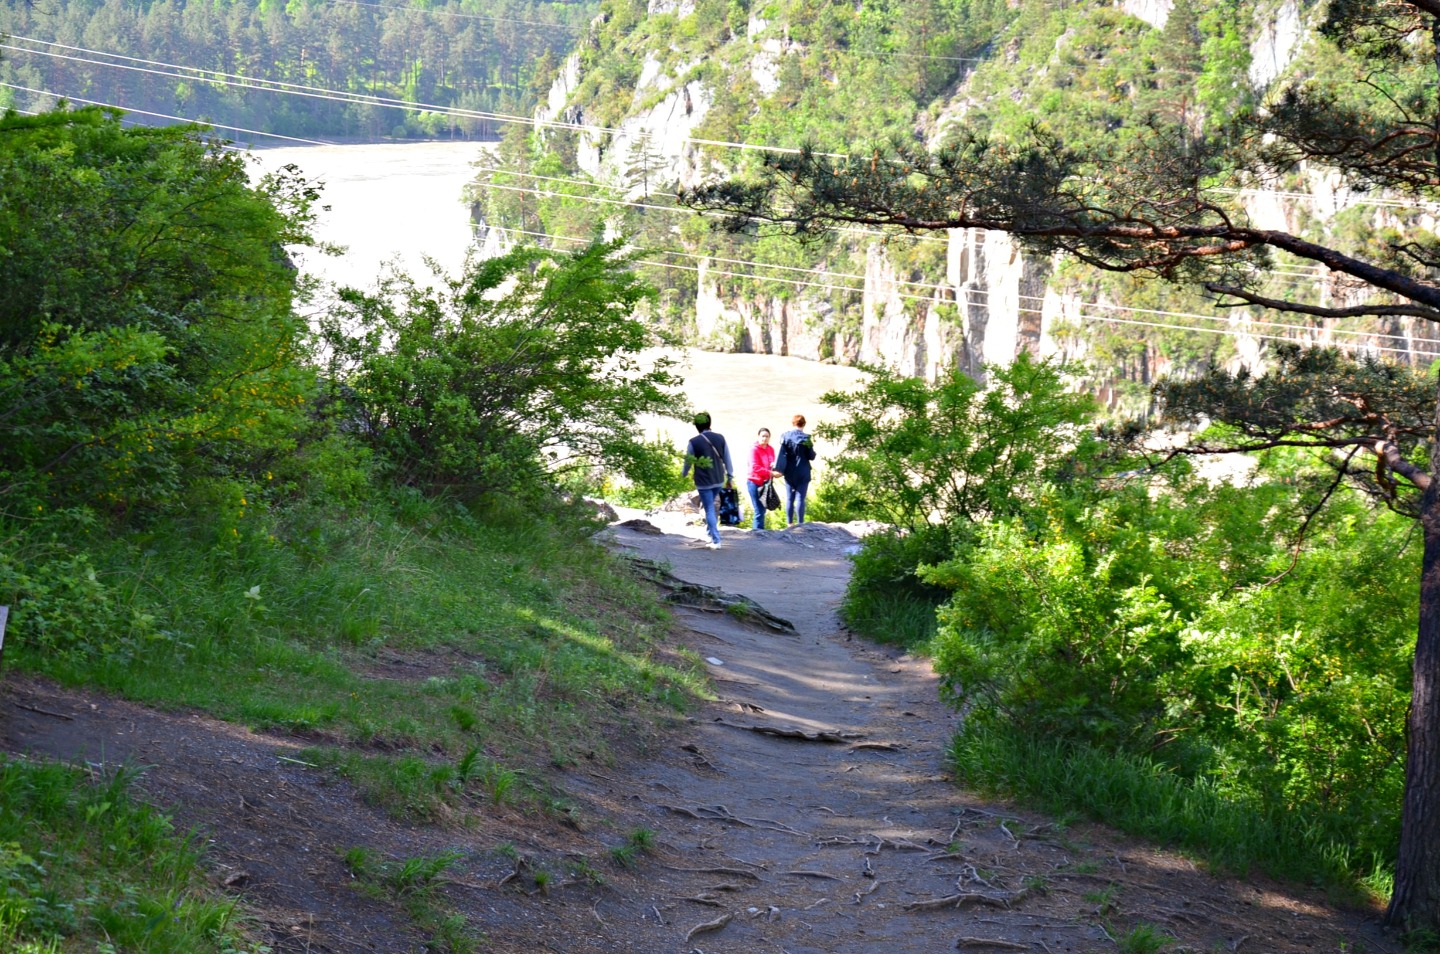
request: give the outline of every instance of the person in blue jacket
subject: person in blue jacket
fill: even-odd
[[[733,464],[724,436],[711,430],[711,415],[701,411],[693,420],[698,434],[688,442],[681,477],[690,473],[693,465],[695,485],[704,509],[710,549],[720,549],[720,536],[717,515],[717,495],[722,488],[730,485],[733,478]]]
[[[802,414],[797,414],[792,419],[793,427],[782,435],[779,449],[775,463],[774,476],[782,476],[786,484],[786,515],[787,525],[804,524],[806,497],[812,474],[811,463],[816,457],[812,439],[804,430],[806,419]]]

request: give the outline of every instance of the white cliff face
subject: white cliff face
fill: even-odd
[[[779,89],[779,63],[785,51],[783,41],[771,38],[762,42],[750,62],[750,76],[764,96],[770,96]]]
[[[535,116],[537,123],[543,124],[557,121],[580,81],[580,60],[577,52],[567,58],[547,94],[544,104],[536,109]]]
[[[829,303],[810,299],[759,295],[744,297],[724,294],[719,281],[711,277],[709,259],[701,260],[695,309],[697,339],[702,346],[720,350],[794,356],[818,361],[827,349],[824,330],[831,321]]]
[[[1261,22],[1259,34],[1251,45],[1251,64],[1249,74],[1250,82],[1258,89],[1262,89],[1278,77],[1294,58],[1303,34],[1303,25],[1300,8],[1296,0],[1287,0],[1276,10],[1272,19]]]
[[[828,293],[800,287],[785,297],[744,289],[726,270],[748,271],[742,266],[700,261],[694,309],[695,339],[706,348],[878,364],[931,380],[956,366],[983,382],[987,365],[1006,365],[1023,351],[1072,361],[1088,357],[1087,334],[1107,316],[1147,320],[1108,301],[1088,301],[1072,290],[1050,287],[1055,262],[1023,252],[1008,235],[977,230],[952,230],[947,237],[945,276],[898,274],[888,250],[878,243],[868,248],[858,303],[846,303],[844,316],[837,314]],[[724,169],[711,168],[690,139],[710,111],[714,95],[699,79],[682,82],[696,63],[665,64],[662,57],[651,53],[642,61],[629,115],[612,130],[589,130],[576,137],[579,167],[597,180],[628,185],[632,199],[640,189],[630,168],[637,149],[649,149],[656,156],[657,180],[688,186]],[[1307,320],[1233,309],[1216,326],[1232,334],[1232,365],[1259,367],[1275,337],[1369,347],[1389,358],[1440,352],[1440,329],[1411,319],[1397,319],[1360,337],[1326,326],[1308,330],[1277,328],[1274,323],[1309,325]],[[1325,221],[1358,200],[1332,172],[1305,170],[1304,197],[1273,190],[1249,190],[1238,199],[1255,227],[1293,231],[1308,222]],[[1262,87],[1280,75],[1298,52],[1305,26],[1300,0],[1275,0],[1252,48],[1251,80]],[[803,49],[753,15],[746,30],[751,41],[748,74],[764,96],[777,91],[783,58]],[[1104,376],[1147,383],[1174,368],[1156,346],[1139,349],[1126,368],[1095,368],[1101,400],[1117,401],[1124,391]],[[581,81],[578,57],[568,58],[536,117],[538,122],[586,123],[583,106],[571,101]],[[1167,22],[1174,0],[1116,0],[1119,8],[1159,29]],[[926,132],[933,143],[972,106],[962,84]],[[484,254],[504,252],[510,243],[502,232],[482,227],[477,233]],[[690,14],[694,0],[649,0],[650,13]],[[1351,290],[1319,273],[1325,302],[1348,303]],[[833,280],[822,270],[796,278],[824,283]],[[1128,329],[1144,336],[1144,326]]]
[[[1148,23],[1157,29],[1163,28],[1173,7],[1173,0],[1120,0],[1119,6],[1126,13]]]
[[[664,71],[663,62],[652,52],[647,52],[641,67],[641,71],[637,81],[633,101],[637,104],[647,96],[653,87],[659,89],[669,88],[673,83],[668,75]]]
[[[690,140],[695,130],[703,121],[713,102],[713,95],[705,84],[699,81],[691,81],[672,91],[652,107],[632,114],[618,126],[604,152],[599,171],[591,175],[617,182],[625,180],[637,149],[650,149],[657,161],[657,180],[689,186],[697,181],[701,173],[698,150]],[[632,198],[639,187],[631,185]],[[656,184],[653,180],[648,187],[653,190]]]
[[[672,13],[679,17],[687,16],[693,13],[695,9],[695,0],[648,0],[647,13],[651,15]]]

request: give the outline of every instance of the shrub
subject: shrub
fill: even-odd
[[[122,128],[118,113],[87,109],[0,118],[0,355],[0,493],[22,491],[60,503],[101,503],[112,508],[171,501],[192,477],[256,470],[264,456],[288,449],[313,376],[300,363],[304,324],[292,312],[296,274],[279,250],[285,244],[305,243],[312,190],[288,172],[252,188],[242,159],[205,143],[194,127]]]
[[[1418,553],[1398,560],[1410,524],[1393,513],[1371,510],[1354,493],[1332,502],[1306,554],[1293,553],[1294,488],[1277,482],[1249,488],[1186,486],[1164,491],[1139,486],[1070,512],[1057,500],[1046,521],[990,523],[944,563],[919,571],[922,580],[952,589],[932,645],[945,690],[968,715],[961,735],[999,731],[1153,759],[1184,778],[1204,781],[1217,795],[1261,810],[1345,819],[1359,859],[1388,856],[1396,840],[1415,610],[1403,596],[1412,587]]]
[[[843,450],[831,463],[839,481],[853,481],[869,493],[871,515],[899,526],[916,527],[936,519],[945,523],[1018,513],[1032,489],[1043,485],[1049,475],[1072,460],[1080,437],[1074,428],[1087,419],[1094,404],[1089,397],[1066,392],[1059,366],[1022,355],[1008,367],[987,369],[992,381],[987,388],[955,369],[933,384],[879,370],[859,392],[826,394],[822,401],[846,414],[841,424],[818,428],[819,434],[843,443]]]
[[[654,333],[634,312],[651,292],[629,273],[615,242],[564,255],[526,247],[499,259],[470,263],[462,276],[424,289],[406,276],[390,276],[375,296],[348,289],[341,294],[345,305],[324,321],[322,335],[331,355],[330,379],[337,403],[399,482],[433,492],[444,491],[469,499],[488,492],[511,492],[548,484],[553,474],[600,467],[642,484],[664,484],[671,465],[666,457],[639,436],[638,417],[647,413],[664,413],[677,403],[669,388],[677,382],[666,360],[642,371],[638,353],[655,342]]]

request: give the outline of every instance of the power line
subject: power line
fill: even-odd
[[[1244,329],[1223,329],[1123,318],[1107,315],[1073,313],[1060,315],[1059,321],[1075,320],[1116,324],[1199,333],[1220,334],[1233,337],[1247,337],[1257,340],[1295,343],[1296,338]],[[1305,332],[1311,335],[1337,334],[1404,341],[1415,341],[1407,336],[1295,325],[1278,322],[1252,321],[1248,325]],[[1226,317],[1193,313],[1171,312],[1094,302],[1082,302],[1077,306],[1082,309],[1099,308],[1130,313],[1193,319],[1214,322],[1228,321]],[[832,290],[864,293],[865,289],[744,273],[706,269],[708,273],[765,281],[801,287],[818,287]],[[1367,349],[1386,353],[1440,357],[1411,349],[1342,342],[1337,342],[1335,346]],[[590,239],[519,229],[502,229],[505,231],[570,242],[589,243]],[[676,263],[642,260],[638,264],[698,273],[700,268]],[[964,295],[968,304],[971,295],[988,296],[996,293],[981,289],[955,289],[957,294]],[[928,296],[897,294],[902,299],[932,302],[937,300]],[[1015,295],[1016,301],[1046,302],[1043,296]],[[665,252],[661,254],[685,254],[689,257],[703,257],[696,254]],[[1425,342],[1439,347],[1438,342]],[[742,264],[764,264],[738,262]]]
[[[316,98],[337,100],[342,102],[390,106],[394,108],[413,109],[426,106],[426,104],[413,103],[387,98],[354,94],[314,87],[309,87],[276,81],[258,80],[236,74],[230,74],[190,67],[180,66],[163,62],[113,54],[23,37],[15,37],[27,42],[35,42],[67,49],[138,62],[149,63],[173,69],[185,70],[242,80],[241,88],[255,88],[296,95],[307,95]],[[96,61],[40,50],[32,50],[7,44],[0,44],[0,48],[4,48],[62,59],[124,69],[132,69],[141,72],[175,77],[176,74],[100,61]],[[571,195],[569,197],[585,201],[677,212],[689,212],[686,210],[664,206],[593,197]],[[455,115],[472,115],[487,118],[503,117],[509,121],[530,122],[528,118],[508,116],[504,114],[488,114],[481,111],[462,110],[445,107],[433,107],[437,109]],[[551,195],[548,191],[529,189],[484,182],[483,187],[542,195]],[[724,143],[717,141],[691,139],[695,142],[708,142],[712,144],[733,146],[739,148],[761,148],[748,144]],[[1158,314],[1198,318],[1204,320],[1223,320],[1209,316],[1178,313],[1157,312]],[[812,287],[826,287],[838,290],[853,290],[846,286],[824,285],[820,283],[804,283]],[[733,275],[771,281],[784,281],[780,279],[736,273],[724,273]],[[585,127],[578,124],[552,124],[576,128],[587,128],[613,132],[605,127]],[[851,231],[875,235],[888,235],[888,233],[857,229],[844,229],[843,231]],[[596,184],[577,180],[557,180],[571,182],[591,187],[601,187]],[[1362,335],[1364,332],[1352,332],[1335,329],[1334,333]],[[1312,330],[1303,326],[1277,325],[1297,330]],[[911,236],[918,241],[934,241],[943,242],[946,240],[934,240],[919,236]],[[931,300],[925,296],[902,296],[901,297],[919,300]],[[896,279],[897,284],[918,285],[922,284]],[[206,80],[224,85],[237,85],[215,80]],[[259,135],[271,135],[256,131],[242,130]],[[253,86],[244,85],[255,82],[269,85]],[[765,263],[748,263],[761,267],[766,267]],[[163,114],[150,114],[177,119],[181,117],[170,117]],[[1402,336],[1383,336],[1399,339]],[[40,91],[47,95],[56,94]],[[926,287],[945,287],[943,286],[922,286]],[[1121,308],[1125,306],[1107,306]]]
[[[417,102],[260,78],[98,50],[13,34],[10,39],[150,66],[201,74],[207,77],[206,81],[217,85],[259,89],[357,105],[373,105],[406,110],[424,110],[454,117],[480,119],[500,123],[512,123],[618,136],[620,129],[593,124],[570,123],[504,113]],[[761,151],[784,154],[799,154],[799,148],[730,141],[686,136],[677,139],[691,144],[750,151]],[[106,66],[180,78],[189,77],[11,45],[0,43],[0,48],[100,66]],[[1313,194],[1217,188],[1215,192],[1222,194],[1255,194],[1314,199]],[[1351,204],[1421,209],[1427,209],[1433,206],[1386,199],[1375,199]],[[822,158],[849,159],[844,153],[817,153]],[[329,0],[335,2],[360,4],[360,0]]]
[[[557,195],[579,201],[604,204],[637,205],[646,208],[679,211],[668,206],[650,206],[618,200],[564,193],[491,183],[481,183],[480,187],[544,196]],[[1220,316],[1089,302],[1080,307],[1095,307],[1131,313],[1212,321],[1229,320]],[[893,284],[966,294],[992,295],[996,293],[983,289],[958,288],[954,285],[916,282],[897,278],[892,280]],[[1329,333],[1409,341],[1408,336],[1336,329],[1324,329]],[[1308,332],[1319,330],[1312,327],[1275,322],[1252,321],[1251,324]],[[750,274],[736,276],[775,282],[789,282],[783,278]],[[748,265],[754,267],[772,267],[766,263],[748,260],[727,259],[730,263]],[[1042,296],[1016,294],[1013,298],[1043,303],[1046,299]],[[830,273],[830,277],[849,278],[864,280],[865,276],[852,273]],[[910,300],[933,301],[933,296],[898,294],[903,298]],[[711,258],[702,254],[673,251],[668,253],[697,258]],[[591,185],[580,180],[561,180],[576,184]],[[717,274],[736,274],[716,271]],[[789,266],[778,266],[788,270]],[[823,286],[836,288],[841,286]]]
[[[688,215],[699,215],[705,217],[723,217],[722,213],[698,211],[676,206],[665,206],[626,200],[510,185],[491,182],[475,182],[474,187],[547,197],[566,198],[588,203],[630,207]],[[891,233],[857,227],[836,227],[834,231],[845,234],[856,234],[881,237],[893,240],[903,237]],[[902,236],[917,243],[948,245],[948,240],[924,235]],[[589,186],[593,188],[608,188],[597,183],[586,183],[581,180],[560,180]],[[524,176],[524,173],[506,173]]]
[[[11,34],[10,39],[125,61],[116,63],[2,43],[0,48],[67,61],[83,63],[181,79],[199,79],[216,85],[266,91],[359,105],[372,105],[409,110],[422,110],[452,116],[609,135],[619,134],[619,129],[591,124],[543,120],[533,117],[418,102],[272,80],[102,51]],[[803,151],[797,147],[772,146],[685,136],[675,138],[683,142],[749,151],[796,154]],[[813,153],[828,158],[847,159],[843,154]],[[149,68],[162,67],[179,73]],[[147,66],[126,65],[135,63]]]
[[[97,101],[76,96],[59,94],[48,90],[38,89],[4,82],[0,82],[1,87],[55,97],[57,99],[122,110],[126,112],[206,126],[275,139],[310,145],[335,145],[330,142],[300,138],[200,120],[193,120],[173,115],[126,107],[116,104]]]

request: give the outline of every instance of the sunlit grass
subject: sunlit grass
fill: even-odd
[[[573,518],[496,527],[453,514],[441,505],[409,503],[405,520],[381,508],[364,515],[279,514],[231,547],[214,546],[204,525],[172,523],[92,548],[103,579],[154,618],[164,638],[143,654],[26,655],[22,641],[11,659],[72,683],[92,683],[152,705],[193,707],[260,729],[297,732],[338,745],[382,745],[388,750],[416,750],[457,760],[479,743],[512,755],[543,752],[564,761],[570,751],[605,752],[608,725],[680,710],[703,688],[703,668],[663,648],[670,619],[657,602],[588,536],[589,528]]]
[[[1078,812],[1117,828],[1183,850],[1224,871],[1243,873],[1257,868],[1270,875],[1323,886],[1341,900],[1358,903],[1387,896],[1391,873],[1379,859],[1357,857],[1351,846],[1355,820],[1337,817],[1319,818],[1240,802],[1227,798],[1202,779],[1186,779],[1147,759],[1077,744],[1028,738],[1000,729],[970,728],[956,737],[950,753],[958,781],[984,792],[1014,797],[1048,812]]]
[[[262,949],[252,943],[236,921],[234,900],[211,892],[199,867],[201,851],[192,835],[175,831],[165,815],[132,799],[128,790],[137,773],[124,768],[109,777],[92,781],[83,770],[74,767],[0,758],[0,950],[17,954],[48,954],[83,949],[128,951],[140,954],[239,954]]]

